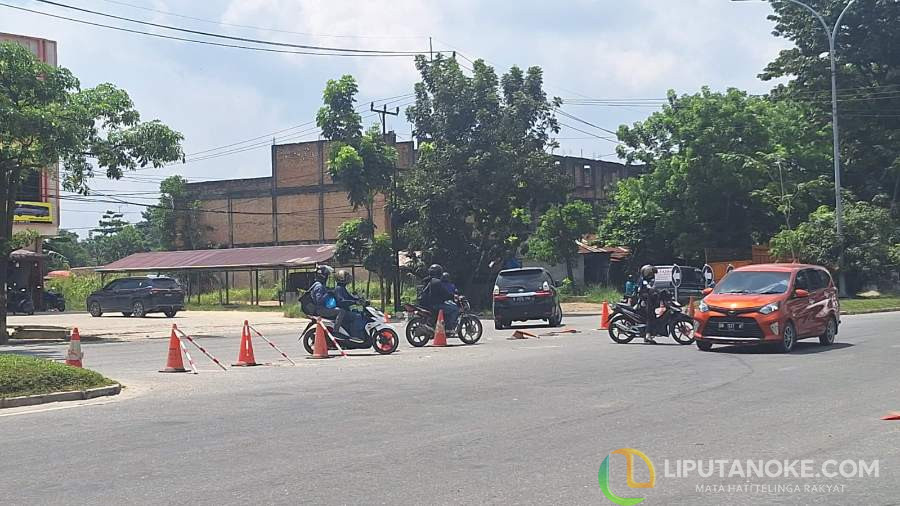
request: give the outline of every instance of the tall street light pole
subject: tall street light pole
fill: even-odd
[[[837,76],[835,55],[836,47],[835,42],[842,19],[856,0],[850,0],[844,8],[833,26],[829,27],[823,16],[813,8],[799,0],[783,0],[802,7],[810,12],[821,24],[828,39],[831,76],[833,151],[835,191],[835,214],[836,234],[839,248],[838,267],[840,297],[844,297],[848,295],[846,287],[844,267],[844,241],[842,221],[842,207],[839,128],[838,123]],[[735,1],[746,1],[744,0],[731,0]]]

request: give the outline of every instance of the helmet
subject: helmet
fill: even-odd
[[[645,279],[649,279],[654,278],[657,271],[656,267],[648,264],[643,266],[640,270],[641,277]]]
[[[428,268],[428,273],[431,278],[435,278],[439,279],[442,277],[444,270],[442,266],[438,264],[433,264]]]
[[[335,280],[337,283],[346,284],[350,283],[352,281],[352,277],[351,273],[343,269],[336,272],[335,276]]]
[[[322,278],[323,280],[327,280],[329,276],[333,271],[333,268],[327,265],[319,265],[316,270],[316,278]]]
[[[450,273],[446,272],[444,272],[441,277],[441,280],[444,282],[450,282],[451,280],[451,278]]]

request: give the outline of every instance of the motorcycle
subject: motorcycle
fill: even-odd
[[[406,328],[406,336],[408,343],[414,347],[423,347],[434,337],[437,315],[430,310],[419,305],[405,304],[405,310],[412,315],[409,319]],[[457,325],[455,335],[448,334],[448,337],[457,337],[465,344],[470,345],[477,343],[483,335],[483,326],[478,316],[472,313],[470,304],[467,298],[463,296],[457,296],[455,302],[460,308],[460,314],[457,320]]]
[[[678,344],[687,345],[694,343],[693,334],[694,326],[693,319],[683,312],[681,304],[674,300],[670,293],[665,290],[660,293],[661,306],[656,309],[658,315],[649,329],[645,310],[638,305],[631,305],[627,303],[616,303],[609,320],[609,336],[614,342],[622,344],[628,343],[636,337],[642,337],[646,335],[670,335]]]
[[[360,310],[350,310],[357,315],[357,328],[353,329],[352,336],[346,334],[342,328],[340,333],[335,331],[334,321],[322,318],[322,323],[341,349],[349,350],[373,348],[378,354],[387,355],[396,351],[399,345],[399,336],[390,326],[384,323],[384,313],[373,307],[367,300]],[[301,334],[299,339],[308,353],[313,355],[316,331],[316,320],[311,320]],[[337,349],[333,341],[329,340],[328,348],[332,350]],[[349,315],[344,319],[350,319]]]
[[[65,308],[66,309],[64,296],[61,294],[49,291],[43,291],[43,300],[46,310],[56,310],[60,312],[65,312]]]
[[[9,289],[7,295],[7,311],[13,315],[18,314],[33,315],[35,311],[34,304],[31,297],[26,288],[21,288],[17,290]]]

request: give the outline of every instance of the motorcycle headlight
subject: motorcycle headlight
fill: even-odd
[[[709,307],[705,301],[701,300],[698,306],[699,313],[700,312],[707,312],[709,311]]]
[[[765,305],[759,311],[760,314],[767,315],[772,313],[778,310],[779,306],[777,302],[776,302]]]

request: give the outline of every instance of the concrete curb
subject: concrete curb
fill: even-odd
[[[118,395],[123,387],[119,384],[114,385],[85,390],[34,395],[0,399],[0,408],[10,408],[43,404],[54,402],[82,400],[86,400],[104,396]]]
[[[872,314],[892,312],[900,312],[900,307],[896,307],[894,308],[885,308],[866,310],[849,312],[847,311],[841,311],[841,315],[848,315],[846,316],[855,315],[859,315]]]

